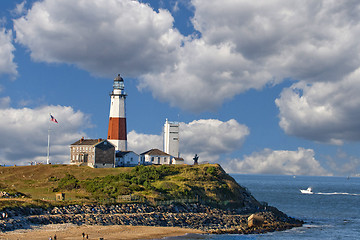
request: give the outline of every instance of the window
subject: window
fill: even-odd
[[[151,157],[151,161],[154,162],[154,157]]]

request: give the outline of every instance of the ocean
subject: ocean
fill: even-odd
[[[305,221],[304,226],[286,231],[252,235],[189,235],[170,239],[214,239],[218,240],[222,239],[226,240],[245,239],[274,239],[278,240],[285,239],[360,239],[360,178],[304,176],[250,175],[230,174],[241,185],[248,188],[249,190],[258,201],[265,201],[270,205],[275,207],[292,217]],[[312,186],[314,194],[302,194],[299,189],[306,189]]]

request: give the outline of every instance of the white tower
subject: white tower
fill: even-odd
[[[127,95],[124,90],[124,81],[122,77],[118,73],[118,76],[114,80],[112,93],[110,94],[111,98],[110,113],[109,120],[108,135],[107,139],[115,146],[115,150],[123,151],[127,151],[127,138],[126,119],[125,104],[125,100]]]
[[[179,157],[179,123],[177,122],[169,122],[167,118],[166,121],[164,125],[164,152],[171,155],[171,156],[178,157]]]

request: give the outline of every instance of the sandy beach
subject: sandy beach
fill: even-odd
[[[84,225],[79,226],[72,224],[53,224],[29,229],[23,229],[0,233],[0,239],[9,240],[27,239],[38,240],[47,240],[51,237],[53,238],[56,233],[56,240],[73,239],[83,240],[82,233],[85,233],[85,240],[87,234],[89,239],[98,240],[102,237],[104,240],[127,239],[156,239],[173,236],[181,236],[190,233],[204,233],[199,230],[174,227],[161,227],[139,226],[117,225],[106,226]]]

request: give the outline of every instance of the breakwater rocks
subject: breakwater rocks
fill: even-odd
[[[240,210],[224,210],[207,206],[200,204],[180,204],[164,206],[152,206],[145,204],[120,204],[107,206],[103,205],[75,205],[60,207],[54,207],[49,209],[33,208],[24,208],[20,207],[11,209],[5,209],[0,213],[1,217],[5,212],[6,218],[0,217],[0,231],[9,231],[24,228],[29,228],[33,225],[60,224],[65,223],[71,223],[79,225],[85,224],[90,225],[132,225],[172,227],[181,227],[186,228],[199,229],[209,233],[215,234],[232,233],[241,234],[260,233],[283,230],[295,227],[301,226],[304,222],[289,217],[275,208],[271,207],[257,211],[256,215],[264,220],[260,224],[254,225],[249,224],[248,219],[251,214],[245,214]]]

